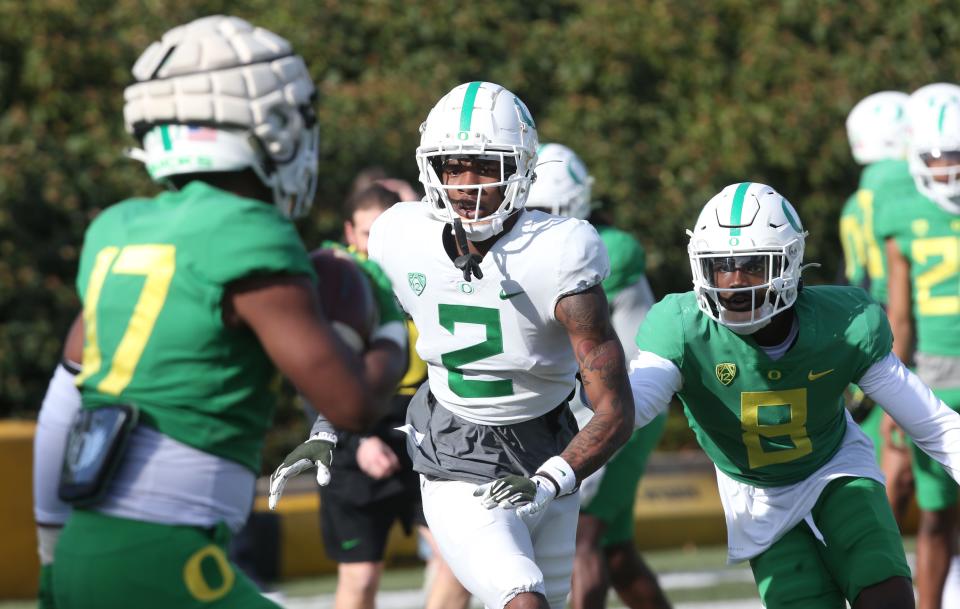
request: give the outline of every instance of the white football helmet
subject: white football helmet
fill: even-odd
[[[889,159],[904,159],[907,152],[908,126],[905,108],[909,96],[905,93],[894,91],[882,91],[867,96],[855,105],[846,119],[846,128],[852,154],[857,163],[863,165]]]
[[[792,306],[797,298],[801,278],[805,233],[795,210],[789,202],[772,188],[764,184],[745,182],[728,186],[708,201],[698,218],[694,230],[687,232],[690,237],[688,248],[694,287],[700,309],[708,316],[739,334],[751,334],[767,325],[772,317]],[[762,283],[740,287],[718,287],[717,277],[718,273],[732,273],[737,270],[765,278]]]
[[[581,159],[569,148],[561,144],[553,143],[540,144],[537,154],[536,179],[532,186],[526,203],[528,207],[542,209],[553,214],[587,220],[591,211],[591,189],[593,181]]]
[[[525,104],[510,91],[497,84],[486,82],[470,82],[455,87],[436,104],[420,128],[422,142],[415,152],[420,172],[419,178],[426,191],[425,201],[434,217],[444,222],[450,222],[459,217],[470,241],[483,241],[501,232],[506,219],[525,205],[534,176],[538,138],[535,124]],[[449,186],[442,184],[439,168],[448,157],[472,157],[500,161],[500,179],[496,183]],[[478,188],[477,211],[479,215],[481,189],[500,187],[505,191],[503,201],[494,213],[473,219],[460,217],[452,208],[447,191],[453,189]]]
[[[273,194],[274,202],[287,217],[305,216],[312,204],[317,182],[319,132],[313,106],[317,91],[301,56],[294,55],[290,44],[281,37],[236,17],[217,16],[204,17],[166,32],[160,41],[152,43],[137,60],[132,71],[137,82],[125,89],[125,129],[142,143],[142,149],[132,150],[129,155],[145,163],[152,178],[159,181],[171,175],[252,169]]]
[[[910,96],[907,106],[907,113],[910,127],[909,166],[918,190],[945,210],[953,214],[960,214],[960,86],[947,83],[935,83],[920,88]],[[930,162],[946,163],[940,166],[930,166]]]

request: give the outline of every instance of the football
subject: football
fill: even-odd
[[[310,258],[318,278],[318,295],[323,312],[333,325],[339,336],[356,352],[362,352],[369,342],[371,334],[378,324],[379,313],[371,282],[359,265],[347,252],[332,248],[320,248],[310,252]]]

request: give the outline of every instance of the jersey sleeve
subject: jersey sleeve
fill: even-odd
[[[606,249],[593,226],[584,221],[570,220],[576,224],[566,235],[561,245],[556,267],[556,287],[550,310],[552,315],[560,298],[567,295],[582,292],[601,283],[609,275],[610,267]]]
[[[390,219],[396,214],[396,205],[385,211],[376,218],[371,226],[367,244],[367,257],[382,266],[386,265],[384,259],[385,255],[387,232],[386,226],[390,223]]]
[[[679,304],[679,295],[671,294],[653,306],[647,314],[640,328],[636,338],[637,347],[641,351],[646,351],[654,354],[673,363],[678,369],[682,369],[684,337],[682,322],[682,315]]]
[[[306,250],[293,224],[279,213],[274,206],[255,201],[237,200],[223,202],[230,207],[217,228],[200,237],[207,243],[202,272],[216,283],[225,284],[250,276],[279,274],[304,275],[316,278]]]
[[[855,300],[852,310],[853,317],[847,327],[846,336],[847,342],[856,348],[859,358],[854,375],[854,379],[859,379],[872,366],[887,356],[891,351],[893,343],[893,335],[886,315],[881,306],[871,299],[861,290],[852,290]]]
[[[603,288],[609,299],[613,299],[624,289],[636,283],[645,274],[645,251],[639,242],[628,233],[611,227],[603,227],[597,230],[609,255],[610,267],[610,274],[602,283]]]

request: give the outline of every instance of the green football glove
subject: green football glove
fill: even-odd
[[[281,464],[270,477],[270,488],[268,502],[269,509],[274,510],[282,495],[286,482],[297,475],[314,467],[317,468],[316,482],[321,486],[327,485],[330,480],[330,474],[329,467],[332,462],[333,450],[336,444],[336,436],[326,433],[317,433],[287,455]]]

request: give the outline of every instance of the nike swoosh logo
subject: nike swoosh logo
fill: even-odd
[[[350,550],[359,545],[361,540],[358,538],[347,540],[341,543],[341,548],[344,550]]]
[[[814,381],[833,372],[835,369],[830,369],[825,371],[817,373],[814,373],[812,370],[808,372],[808,381]]]
[[[501,300],[505,300],[510,299],[525,292],[522,290],[514,293],[508,294],[503,290],[501,289],[499,296]]]

